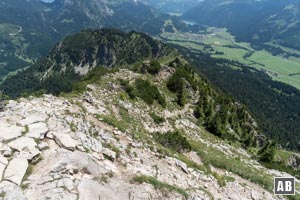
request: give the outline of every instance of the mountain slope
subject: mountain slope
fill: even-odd
[[[0,186],[1,193],[4,198],[23,199],[79,199],[86,200],[111,199],[142,199],[146,198],[155,199],[183,200],[202,199],[264,199],[271,200],[280,198],[272,195],[273,176],[287,176],[287,174],[274,170],[269,170],[250,158],[254,155],[236,144],[232,145],[208,132],[204,128],[194,116],[195,103],[199,97],[198,93],[187,85],[187,100],[185,106],[178,106],[176,102],[176,96],[166,88],[166,81],[181,69],[164,65],[156,75],[142,74],[124,69],[97,76],[97,82],[88,85],[83,93],[64,97],[55,97],[51,95],[45,95],[39,98],[20,99],[19,101],[9,101],[1,115],[0,123],[1,151],[5,157],[1,157],[0,172],[4,174]],[[133,98],[129,92],[127,83],[136,90],[136,83],[140,80],[147,80],[156,87],[166,100],[165,108],[155,101],[151,105],[139,97]],[[227,101],[221,104],[213,94],[217,92],[210,88],[210,99],[216,103],[216,108],[222,108],[229,105]],[[199,86],[203,89],[208,86],[200,80]],[[233,108],[237,109],[238,104],[230,104]],[[235,113],[231,112],[226,113],[230,116]]]
[[[120,31],[108,29],[101,29],[99,30],[87,30],[66,38],[62,42],[58,43],[51,53],[45,58],[40,60],[33,66],[21,72],[14,76],[8,77],[1,85],[1,90],[9,96],[14,98],[19,96],[23,93],[31,93],[40,90],[45,90],[51,93],[57,94],[61,92],[67,92],[71,90],[74,83],[80,80],[81,76],[86,75],[92,68],[101,66],[110,68],[113,67],[130,65],[143,60],[163,57],[173,52],[165,46],[147,35],[135,32],[125,33]],[[54,82],[56,85],[52,85]]]
[[[300,17],[299,13],[300,9],[300,3],[296,0],[281,0],[277,1],[267,0],[257,1],[253,0],[241,1],[235,0],[231,1],[217,0],[207,0],[202,2],[195,8],[185,13],[184,18],[196,21],[201,24],[211,26],[224,27],[228,28],[231,33],[236,36],[238,40],[250,42],[258,45],[262,45],[267,42],[274,42],[281,45],[296,49],[300,47],[298,34],[296,30],[299,24]]]
[[[114,30],[102,29],[83,31],[61,41],[48,56],[36,65],[16,75],[10,85],[18,89],[15,85],[26,85],[19,93],[32,89],[28,82],[42,87],[33,89],[56,89],[57,93],[65,91],[64,85],[69,85],[71,92],[60,96],[44,95],[7,101],[0,115],[0,144],[1,158],[0,168],[1,178],[0,187],[1,197],[13,199],[81,199],[85,200],[108,199],[182,199],[192,200],[196,198],[209,199],[279,199],[272,195],[274,176],[299,176],[299,165],[296,161],[299,155],[278,149],[275,143],[268,140],[261,132],[255,120],[244,106],[215,89],[200,75],[193,70],[180,54],[146,35],[134,32],[126,33]],[[76,68],[83,69],[84,65],[86,70],[83,74],[76,73]]]
[[[83,29],[94,29],[104,27],[109,27],[118,28],[128,32],[133,30],[146,32],[155,35],[160,33],[164,24],[166,19],[172,19],[167,15],[161,14],[141,3],[129,0],[117,0],[113,1],[99,0],[84,1],[78,0],[71,1],[67,0],[57,0],[52,3],[45,3],[39,0],[24,1],[22,0],[6,0],[1,2],[0,9],[0,56],[1,60],[0,67],[0,79],[6,76],[9,72],[13,72],[31,65],[38,59],[44,56],[48,53],[55,43],[67,36],[78,32]],[[177,23],[178,29],[183,26]],[[172,20],[178,21],[175,17]]]

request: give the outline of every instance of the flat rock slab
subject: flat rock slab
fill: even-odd
[[[37,122],[39,123],[30,124],[28,127],[29,131],[26,135],[29,137],[33,138],[37,138],[37,139],[42,137],[43,138],[44,136],[49,130],[46,124],[47,123],[41,122]]]
[[[15,125],[10,125],[6,122],[2,121],[0,121],[0,138],[4,139],[5,140],[10,140],[14,138],[16,138],[22,135],[23,130],[24,132],[24,127],[20,127]]]
[[[26,173],[28,167],[28,163],[27,159],[19,158],[13,158],[9,163],[6,170],[5,169],[4,179],[7,180],[8,180],[18,185],[20,185],[24,176]]]
[[[78,187],[79,196],[79,200],[97,200],[102,199],[101,196],[101,191],[98,189],[102,187],[101,186],[100,184],[92,180],[82,180]]]
[[[52,133],[53,136],[56,143],[61,147],[69,150],[74,151],[79,144],[79,142],[75,140],[68,134],[64,134],[55,132],[56,133]]]
[[[0,184],[0,192],[5,200],[28,200],[24,195],[24,194],[21,188],[18,186],[10,182],[6,181],[2,181]]]
[[[31,149],[35,148],[36,144],[37,145],[35,141],[34,140],[34,139],[27,137],[21,137],[17,139],[9,143],[8,142],[8,146],[12,148],[21,152],[22,151],[26,149]]]
[[[18,156],[16,157],[21,158],[23,158],[28,160],[29,161],[30,161],[41,153],[40,152],[36,147],[37,145],[34,140],[34,139],[26,137],[21,137],[17,139],[9,143],[8,142],[8,146],[20,152]]]
[[[20,122],[23,126],[33,124],[39,122],[45,122],[48,117],[45,113],[35,112],[34,113],[30,113]]]
[[[89,154],[78,151],[73,151],[75,152],[68,152],[68,153],[65,158],[60,161],[55,167],[55,168],[51,170],[51,172],[58,173],[65,170],[66,169],[71,169],[72,167],[72,170],[80,171],[82,170],[86,172],[95,178],[100,176],[100,174],[107,173],[108,171],[102,168]]]

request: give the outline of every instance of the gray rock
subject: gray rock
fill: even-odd
[[[34,140],[31,138],[25,137],[21,137],[17,139],[9,143],[8,142],[8,146],[20,152],[18,156],[19,158],[23,158],[28,160],[30,161],[32,160],[40,154],[40,151],[36,148],[36,144]]]
[[[27,200],[27,199],[24,195],[22,189],[18,186],[10,182],[6,181],[2,181],[0,184],[0,193],[4,195],[4,200]]]
[[[96,139],[92,137],[87,135],[84,133],[79,132],[76,134],[78,138],[80,138],[81,143],[82,141],[83,146],[84,146],[90,149],[95,152],[100,153],[102,152],[102,143]]]
[[[20,158],[14,158],[14,159],[10,161],[8,165],[6,171],[5,169],[4,179],[7,180],[8,180],[18,185],[20,185],[25,174],[27,170],[28,166],[28,162],[26,159]]]
[[[49,146],[46,142],[40,142],[42,143],[38,144],[38,149],[41,151],[45,150],[50,147]]]
[[[179,160],[175,159],[175,161],[176,165],[182,169],[184,171],[182,172],[189,173],[189,171],[187,165],[183,162]]]
[[[8,146],[14,149],[19,151],[20,152],[24,150],[25,149],[31,149],[35,148],[36,144],[37,145],[35,141],[31,138],[25,137],[21,137],[17,139],[8,143]]]
[[[37,112],[33,112],[28,114],[27,114],[24,119],[20,122],[23,126],[33,124],[39,122],[45,122],[48,117],[45,113]]]
[[[78,151],[74,151],[76,152],[69,153],[63,160],[58,163],[56,167],[52,170],[52,172],[57,173],[61,172],[65,170],[72,171],[81,171],[81,170],[88,174],[92,175],[93,177],[97,177],[101,174],[103,170],[99,165],[89,154]]]
[[[94,100],[94,99],[90,93],[88,91],[85,95],[84,100],[89,103],[92,104],[93,104]]]
[[[104,156],[108,157],[108,159],[112,160],[110,161],[115,161],[116,159],[116,154],[117,156],[116,152],[113,151],[107,148],[103,148],[102,152]]]
[[[10,157],[12,155],[12,151],[10,147],[5,144],[1,143],[0,144],[0,153],[5,157]]]
[[[92,180],[82,180],[78,186],[79,196],[79,200],[97,200],[101,199],[101,191],[98,189],[102,187],[101,186],[100,184]]]
[[[22,135],[22,132],[25,130],[23,129],[25,128],[14,125],[10,125],[6,122],[4,121],[0,121],[0,138],[2,138],[4,140],[10,140],[18,137]]]
[[[73,139],[69,134],[65,134],[57,132],[53,132],[52,134],[56,143],[61,147],[69,150],[74,151],[79,144],[79,142]]]
[[[297,154],[293,154],[289,159],[288,161],[289,165],[293,167],[293,168],[297,170],[298,169],[300,169],[300,156]]]
[[[28,137],[40,139],[38,138],[44,138],[44,135],[50,130],[46,127],[48,126],[43,122],[37,122],[39,123],[32,124],[28,126],[29,130],[29,132],[27,134]]]

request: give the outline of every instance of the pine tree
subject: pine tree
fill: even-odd
[[[260,161],[265,162],[271,163],[274,159],[275,152],[276,148],[276,143],[272,141],[267,141],[265,145],[260,149],[258,153],[259,159]]]

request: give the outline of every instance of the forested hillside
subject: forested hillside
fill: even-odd
[[[255,0],[242,0],[244,1],[236,0],[231,1],[217,0],[207,0],[202,2],[196,7],[185,13],[183,17],[186,19],[193,20],[203,25],[222,27],[228,28],[231,33],[236,36],[239,41],[245,41],[250,42],[258,46],[260,46],[267,42],[279,44],[288,47],[296,49],[300,48],[300,38],[298,32],[300,13],[300,2],[297,0],[276,0],[278,1],[268,0],[257,1]]]
[[[260,127],[269,137],[273,138],[281,145],[286,148],[295,149],[299,150],[300,128],[300,109],[299,105],[300,99],[300,91],[288,85],[274,81],[267,75],[263,72],[254,69],[235,61],[230,61],[226,59],[221,59],[213,58],[208,54],[197,52],[193,52],[186,48],[177,46],[181,53],[186,56],[187,59],[192,61],[192,62],[203,75],[209,79],[212,84],[221,89],[247,106],[256,119]]]
[[[146,34],[134,32],[126,33],[112,29],[102,29],[100,30],[87,30],[66,38],[61,42],[59,42],[48,56],[40,60],[30,68],[21,71],[15,75],[7,78],[1,85],[1,90],[12,98],[18,97],[27,93],[39,92],[38,91],[56,94],[63,92],[69,92],[75,82],[80,80],[81,76],[85,75],[92,69],[100,66],[109,68],[122,66],[124,67],[146,59],[159,58],[167,55],[174,51],[169,49],[161,43],[154,40]]]

